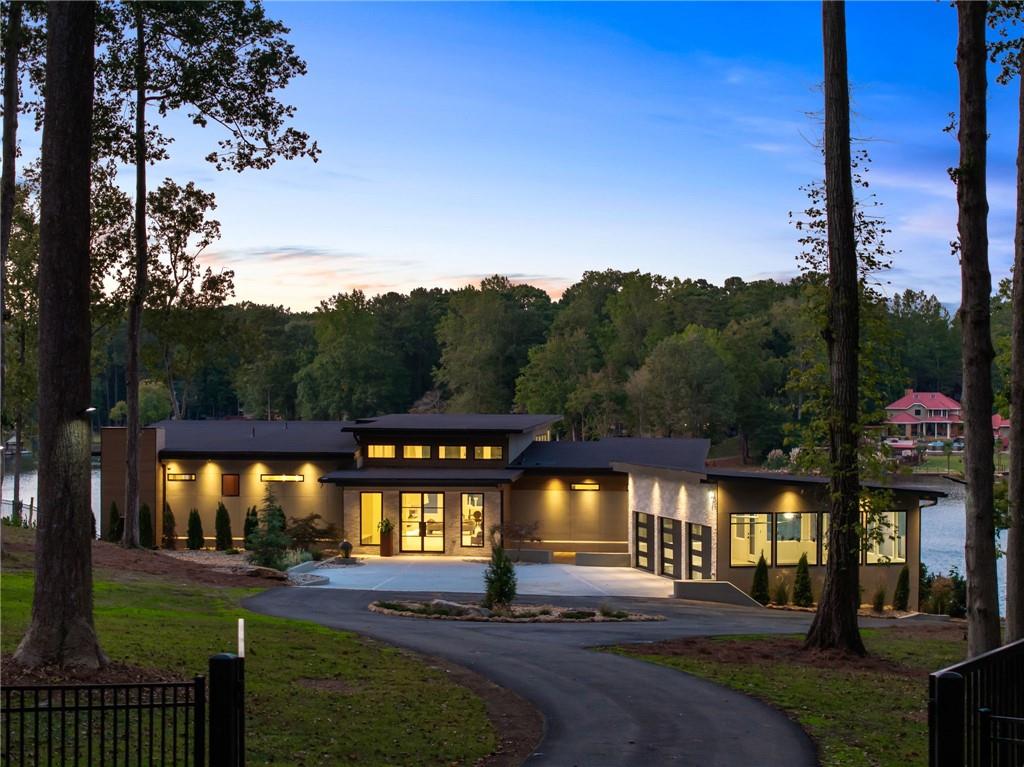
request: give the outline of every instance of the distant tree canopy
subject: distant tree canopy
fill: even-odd
[[[756,461],[786,442],[786,425],[811,424],[817,416],[810,392],[824,380],[824,345],[812,317],[822,297],[820,281],[811,273],[786,282],[732,278],[720,286],[705,281],[609,270],[587,273],[555,302],[539,289],[496,276],[461,290],[423,289],[368,297],[360,291],[339,293],[311,312],[292,312],[280,306],[243,303],[206,306],[199,318],[203,343],[162,331],[159,317],[147,321],[145,378],[164,383],[144,386],[143,400],[163,401],[163,407],[146,410],[155,420],[173,413],[169,379],[186,419],[244,414],[259,418],[346,418],[417,409],[564,414],[562,438],[591,439],[611,435],[653,434],[738,439],[737,449]],[[865,299],[862,355],[866,379],[865,420],[879,419],[881,408],[908,386],[958,395],[961,381],[956,323],[934,296],[908,290],[887,299],[877,294]],[[119,378],[124,358],[124,328],[115,322],[97,331],[93,394],[104,415],[124,397]],[[993,300],[997,391],[1008,392],[1009,331],[1009,300],[1000,293]],[[163,355],[153,353],[165,342],[172,360],[192,359],[168,377]]]

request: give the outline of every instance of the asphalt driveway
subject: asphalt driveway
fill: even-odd
[[[666,615],[666,621],[640,623],[543,624],[495,624],[398,618],[368,612],[367,603],[379,598],[423,597],[424,594],[318,588],[274,588],[245,601],[246,608],[267,614],[314,621],[328,627],[349,630],[425,654],[442,657],[473,670],[531,701],[545,716],[545,737],[527,764],[588,767],[680,765],[727,767],[750,765],[782,765],[803,767],[817,764],[814,746],[804,732],[782,713],[751,698],[688,675],[633,659],[587,649],[600,645],[657,640],[670,637],[746,633],[788,633],[805,631],[810,619],[806,614],[692,603],[671,599],[561,597],[558,604],[596,607],[603,602],[618,607]],[[455,599],[469,595],[435,594]]]
[[[328,578],[329,582],[312,588],[330,588],[374,591],[482,593],[486,563],[461,559],[405,555],[392,558],[365,558],[360,566],[324,567],[310,571],[316,575]],[[670,580],[625,567],[586,567],[564,564],[521,564],[516,565],[518,592],[524,595],[568,596],[595,596],[668,597],[672,595],[672,584]]]

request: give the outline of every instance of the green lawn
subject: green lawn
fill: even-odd
[[[237,617],[247,618],[246,684],[248,721],[246,750],[251,765],[386,764],[473,764],[495,749],[496,739],[481,699],[416,658],[351,634],[329,630],[309,623],[266,617],[242,610],[240,600],[256,590],[178,584],[136,574],[97,573],[94,614],[102,645],[112,660],[179,673],[183,679],[204,672],[209,655],[234,649]],[[33,578],[29,572],[4,572],[0,581],[2,596],[2,628],[0,646],[5,654],[14,649],[26,625],[30,610]],[[301,680],[337,680],[330,691],[312,688]]]
[[[951,473],[963,475],[963,463],[962,452],[949,456],[948,465],[947,470],[947,457],[944,455],[926,455],[920,464],[913,466],[913,472],[917,473],[921,472],[926,473]]]
[[[657,647],[638,645],[614,648],[619,652],[700,676],[768,702],[798,721],[817,743],[823,767],[923,767],[927,762],[927,673],[963,659],[966,647],[955,628],[930,636],[921,631],[905,632],[895,629],[866,630],[862,632],[872,658],[864,669],[823,656],[804,657],[798,650],[802,637],[775,638],[770,636],[726,637],[706,640],[675,650],[681,654],[657,654]]]

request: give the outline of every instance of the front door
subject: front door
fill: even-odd
[[[406,552],[444,553],[444,493],[422,493],[401,493],[400,551]]]
[[[711,527],[693,523],[687,523],[688,550],[688,571],[687,578],[693,580],[706,580],[712,578]]]
[[[634,520],[635,526],[634,555],[635,567],[650,572],[654,573],[654,519],[653,515],[635,511]]]

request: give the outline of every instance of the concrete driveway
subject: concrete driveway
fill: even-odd
[[[779,711],[746,696],[692,676],[635,659],[587,649],[598,645],[648,641],[690,635],[803,632],[809,624],[809,614],[682,602],[674,599],[559,597],[558,604],[594,607],[606,601],[610,606],[666,615],[666,621],[644,623],[512,624],[439,621],[387,616],[369,612],[366,605],[375,599],[415,598],[415,594],[321,588],[273,588],[245,601],[246,608],[271,615],[308,620],[333,628],[349,630],[465,666],[530,700],[545,717],[543,742],[525,764],[559,767],[651,767],[665,765],[691,765],[695,767],[742,767],[746,765],[784,765],[788,767],[811,767],[817,763],[814,745],[800,727]],[[438,594],[453,599],[467,598],[469,594]],[[522,567],[543,570],[552,566]]]
[[[482,594],[486,564],[462,559],[404,555],[396,558],[366,558],[363,565],[319,568],[308,572],[330,579],[327,584],[311,587],[369,591],[442,592]],[[652,598],[671,597],[673,584],[670,580],[625,567],[587,567],[559,564],[522,564],[516,565],[519,594],[542,596],[641,597]]]

